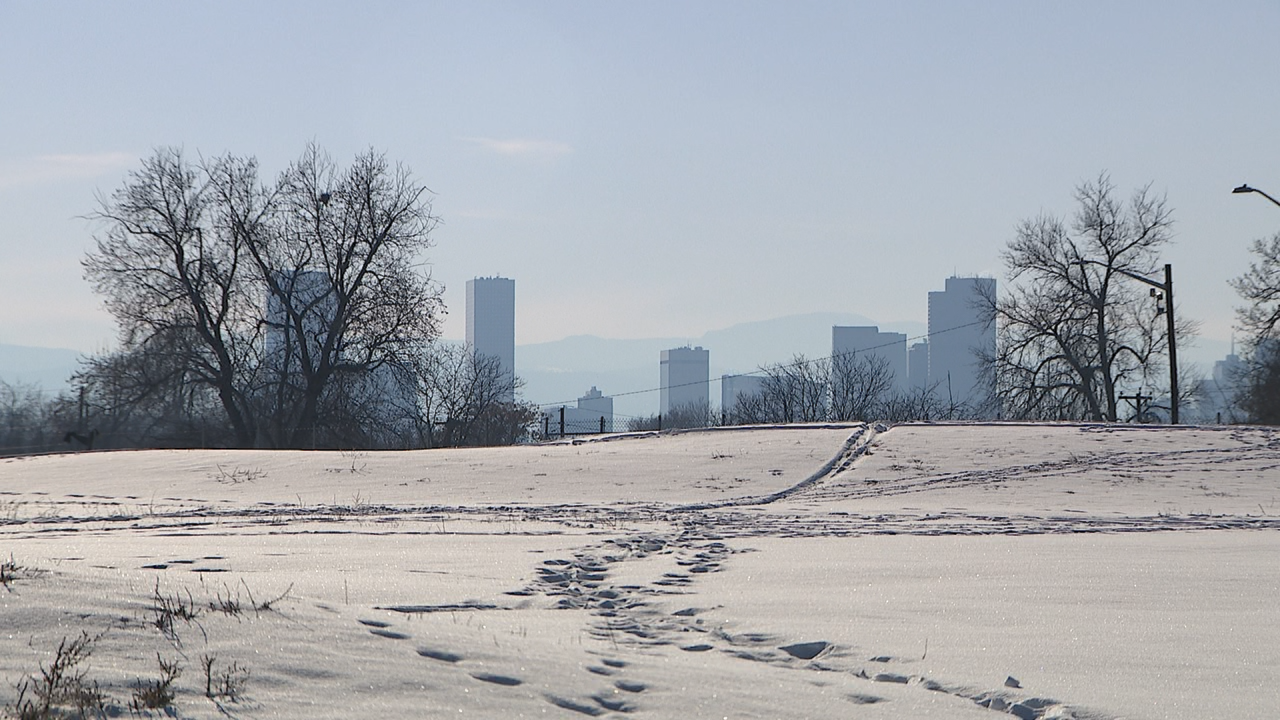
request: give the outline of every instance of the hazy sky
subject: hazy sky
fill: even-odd
[[[1182,315],[1202,320],[1207,338],[1228,339],[1236,300],[1226,281],[1247,269],[1249,241],[1280,230],[1280,210],[1260,197],[1230,194],[1243,181],[1280,195],[1279,2],[1261,2],[576,2],[14,2],[0,6],[0,343],[95,350],[112,344],[114,328],[80,274],[95,227],[82,218],[157,146],[181,145],[190,153],[256,155],[270,178],[314,139],[342,163],[369,146],[403,162],[434,192],[434,211],[443,219],[428,261],[450,308],[445,335],[463,336],[465,280],[499,273],[516,279],[520,344],[589,333],[609,337],[688,336],[740,322],[814,311],[854,312],[884,321],[926,319],[926,294],[952,273],[1004,275],[998,256],[1020,218],[1072,211],[1072,187],[1107,170],[1124,195],[1148,181],[1174,208],[1177,242],[1170,250]]]

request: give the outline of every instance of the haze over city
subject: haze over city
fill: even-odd
[[[594,4],[584,3],[236,3],[10,4],[0,9],[0,88],[7,108],[0,150],[0,343],[94,351],[114,346],[114,325],[81,275],[80,260],[92,246],[95,224],[83,218],[158,146],[181,146],[189,153],[255,155],[270,179],[314,141],[342,162],[370,147],[405,165],[434,192],[433,210],[442,220],[425,263],[445,289],[444,338],[463,337],[465,280],[500,274],[518,279],[517,342],[540,343],[572,336],[699,338],[710,330],[792,314],[852,312],[884,324],[925,321],[925,296],[950,275],[1005,277],[999,256],[1018,221],[1042,213],[1070,216],[1074,186],[1107,171],[1122,197],[1147,184],[1173,207],[1175,243],[1163,255],[1177,271],[1181,316],[1201,321],[1203,342],[1221,350],[1231,338],[1235,297],[1226,282],[1248,268],[1248,242],[1275,232],[1280,214],[1261,198],[1229,193],[1240,182],[1280,189],[1272,122],[1280,105],[1269,72],[1280,13],[1275,3],[1067,4],[804,3]]]

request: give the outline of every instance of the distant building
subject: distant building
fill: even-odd
[[[928,338],[929,358],[928,383],[936,385],[940,398],[958,403],[965,402],[976,410],[988,405],[989,395],[981,380],[980,352],[994,353],[996,345],[994,324],[984,322],[982,305],[984,298],[995,297],[996,280],[992,278],[969,278],[951,277],[946,279],[944,291],[933,291],[928,294]]]
[[[832,357],[852,355],[854,358],[871,356],[881,358],[885,363],[887,368],[893,375],[894,388],[900,390],[906,387],[908,377],[907,354],[906,343],[907,337],[904,333],[881,332],[877,326],[832,326]]]
[[[602,394],[594,385],[586,394],[578,398],[577,405],[579,410],[588,413],[597,421],[603,418],[604,432],[613,432],[613,398]]]
[[[472,279],[466,282],[466,325],[465,338],[467,346],[479,355],[497,358],[511,385],[507,400],[514,401],[515,353],[515,284],[513,279],[497,277]]]
[[[685,347],[661,351],[660,360],[660,414],[669,415],[672,409],[707,408],[709,404],[709,351],[699,347],[691,348]]]
[[[265,355],[269,363],[281,372],[296,372],[300,370],[304,345],[311,367],[319,365],[319,356],[327,339],[327,334],[336,313],[336,297],[328,274],[322,271],[275,271],[272,278],[280,289],[279,293],[268,294],[264,343]],[[296,323],[293,316],[299,316]]]
[[[602,394],[594,385],[586,394],[578,398],[576,407],[560,406],[548,408],[543,411],[543,427],[545,436],[551,438],[567,435],[591,434],[602,432],[614,432],[613,398]],[[563,415],[563,432],[560,423]]]
[[[912,388],[928,388],[929,352],[929,345],[927,341],[922,341],[910,345],[908,349],[908,385]]]
[[[1239,404],[1247,378],[1247,364],[1233,352],[1214,364],[1211,378],[1205,382],[1200,403],[1200,420],[1207,422],[1235,423],[1244,422],[1248,419],[1248,414]]]
[[[721,375],[721,415],[732,413],[740,397],[758,394],[762,391],[764,383],[764,377],[759,375]]]

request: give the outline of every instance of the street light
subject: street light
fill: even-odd
[[[1172,269],[1170,264],[1164,264],[1164,283],[1094,260],[1080,259],[1075,264],[1093,264],[1108,268],[1120,274],[1153,287],[1162,292],[1166,305],[1165,311],[1169,341],[1170,389],[1170,422],[1175,425],[1179,423],[1179,400],[1176,343],[1176,335],[1174,313]],[[1235,192],[1246,192],[1255,191],[1254,189],[1242,190],[1237,188]]]
[[[1260,189],[1252,187],[1246,184],[1242,184],[1232,190],[1233,194],[1238,194],[1257,193],[1268,199],[1274,204],[1280,207],[1280,201]]]

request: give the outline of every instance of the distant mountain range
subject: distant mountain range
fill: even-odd
[[[906,333],[910,339],[925,335],[926,325],[918,322],[877,323],[861,315],[846,313],[813,313],[740,324],[708,332],[697,338],[679,337],[636,339],[609,339],[589,335],[575,336],[551,342],[517,346],[516,373],[526,382],[521,395],[535,404],[572,404],[593,386],[615,399],[615,415],[644,416],[658,412],[659,363],[661,350],[685,346],[701,346],[709,351],[712,405],[719,406],[719,379],[721,375],[750,372],[763,365],[788,361],[799,353],[813,359],[828,356],[831,350],[831,328],[835,325],[879,325],[881,330]]]
[[[32,347],[0,344],[0,380],[10,384],[37,385],[47,392],[55,393],[67,388],[70,377],[77,369],[82,353],[74,350]]]

